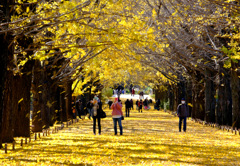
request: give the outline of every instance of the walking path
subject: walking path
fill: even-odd
[[[22,148],[17,147],[15,151],[10,151],[6,155],[2,149],[0,152],[0,157],[1,165],[67,165],[72,166],[76,165],[80,166],[119,165],[183,165],[240,165],[240,137],[214,128],[203,126],[188,120],[188,127],[186,133],[178,132],[178,118],[164,112],[151,110],[140,113],[136,111],[131,111],[130,116],[123,121],[123,136],[114,136],[112,117],[110,117],[111,111],[107,109],[106,112],[108,117],[102,120],[102,135],[93,135],[92,128],[92,120],[86,119],[61,130],[57,133],[32,142]]]

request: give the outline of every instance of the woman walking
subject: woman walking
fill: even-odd
[[[100,113],[102,109],[102,104],[100,100],[99,101],[98,97],[95,96],[92,102],[93,106],[92,112],[93,122],[93,132],[95,136],[96,134],[96,119],[98,122],[98,132],[100,136],[101,134],[101,122]]]
[[[113,109],[112,114],[112,115],[114,126],[114,131],[116,136],[117,134],[117,123],[118,123],[120,130],[120,135],[122,135],[123,134],[122,123],[121,123],[123,115],[122,109],[122,105],[119,99],[118,101],[118,98],[115,98],[115,100],[111,107],[112,111]]]

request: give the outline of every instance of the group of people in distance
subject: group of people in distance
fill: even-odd
[[[92,116],[93,120],[93,132],[95,136],[96,134],[96,120],[98,124],[98,134],[101,135],[101,113],[103,112],[101,100],[96,96],[94,96],[93,100],[89,101],[86,106],[88,114],[89,114],[88,118],[91,119]],[[122,108],[123,106],[121,101],[119,98],[115,98],[114,102],[110,101],[108,102],[109,108],[110,109],[112,109],[112,114],[114,129],[114,134],[117,135],[117,122],[120,130],[120,135],[124,134],[123,133],[122,120],[124,120],[124,118]],[[183,123],[183,131],[186,132],[186,124],[187,118],[189,115],[189,109],[187,104],[186,103],[184,98],[182,98],[181,102],[182,103],[178,105],[177,112],[178,117],[179,115],[179,132],[181,132],[182,121]],[[149,104],[149,103],[153,103],[151,99],[149,100],[146,98],[143,102],[142,99],[136,101],[136,109],[141,113],[144,106],[144,109],[150,109]],[[133,100],[128,98],[125,102],[126,112],[126,117],[130,117],[130,110],[133,109]],[[154,106],[155,109],[159,110],[160,100],[157,100]],[[75,106],[81,108],[82,102],[81,104],[81,100],[77,100]],[[73,113],[76,118],[76,111],[74,107],[73,109]],[[77,115],[79,115],[80,119],[81,117],[81,113]]]
[[[149,104],[152,103],[152,99],[147,100],[149,99],[147,98],[143,99],[145,100],[140,99],[140,102],[138,99],[136,102],[136,108],[139,112],[143,112],[142,111],[144,107],[144,110],[149,110],[150,108]]]

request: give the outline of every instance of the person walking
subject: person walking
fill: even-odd
[[[189,115],[189,108],[187,104],[186,103],[185,99],[183,98],[182,97],[181,104],[178,105],[177,110],[177,114],[179,118],[179,132],[181,132],[182,124],[182,120],[183,122],[183,131],[186,132],[187,118]]]
[[[139,105],[138,107],[139,100],[137,98],[136,105],[136,110],[139,110]]]
[[[134,98],[135,93],[135,89],[133,87],[132,91],[132,95]]]
[[[118,123],[120,130],[120,135],[124,134],[123,133],[122,122],[121,122],[123,117],[122,106],[121,102],[117,99],[119,98],[115,98],[115,100],[111,107],[112,111],[112,115],[114,126],[114,132],[116,136],[117,134],[117,123]]]
[[[81,107],[82,103],[80,99],[79,98],[76,102],[75,107],[76,111],[76,115],[79,116],[80,119],[82,119],[81,116]]]
[[[144,109],[147,110],[148,110],[148,98],[147,98],[143,101]]]
[[[100,115],[102,108],[102,102],[98,99],[99,98],[95,96],[92,102],[93,106],[92,110],[92,114],[91,112],[93,119],[93,132],[95,136],[96,134],[96,121],[98,121],[98,134],[101,135],[101,120]]]
[[[134,100],[130,99],[131,107],[129,108],[133,110],[133,101]]]
[[[131,103],[128,98],[125,103],[126,113],[126,117],[130,117],[129,116],[131,105]]]
[[[142,113],[142,109],[143,105],[142,99],[138,102],[139,112],[141,111]]]
[[[158,99],[157,102],[156,101],[154,108],[155,106],[155,110],[156,108],[159,112],[160,108],[160,99]]]

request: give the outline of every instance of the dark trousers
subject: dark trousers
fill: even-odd
[[[126,108],[126,117],[129,117],[130,112],[130,108]]]
[[[182,120],[183,122],[183,131],[186,132],[186,123],[187,117],[179,117],[179,130],[181,133]]]
[[[96,120],[98,120],[98,133],[101,133],[101,120],[100,119],[102,118],[98,117],[93,117],[93,132],[95,135],[96,131]]]
[[[120,135],[124,134],[123,133],[122,129],[123,131],[121,120],[123,118],[119,117],[121,118],[113,118],[114,126],[114,131],[116,136],[117,134],[117,121],[120,129]]]

